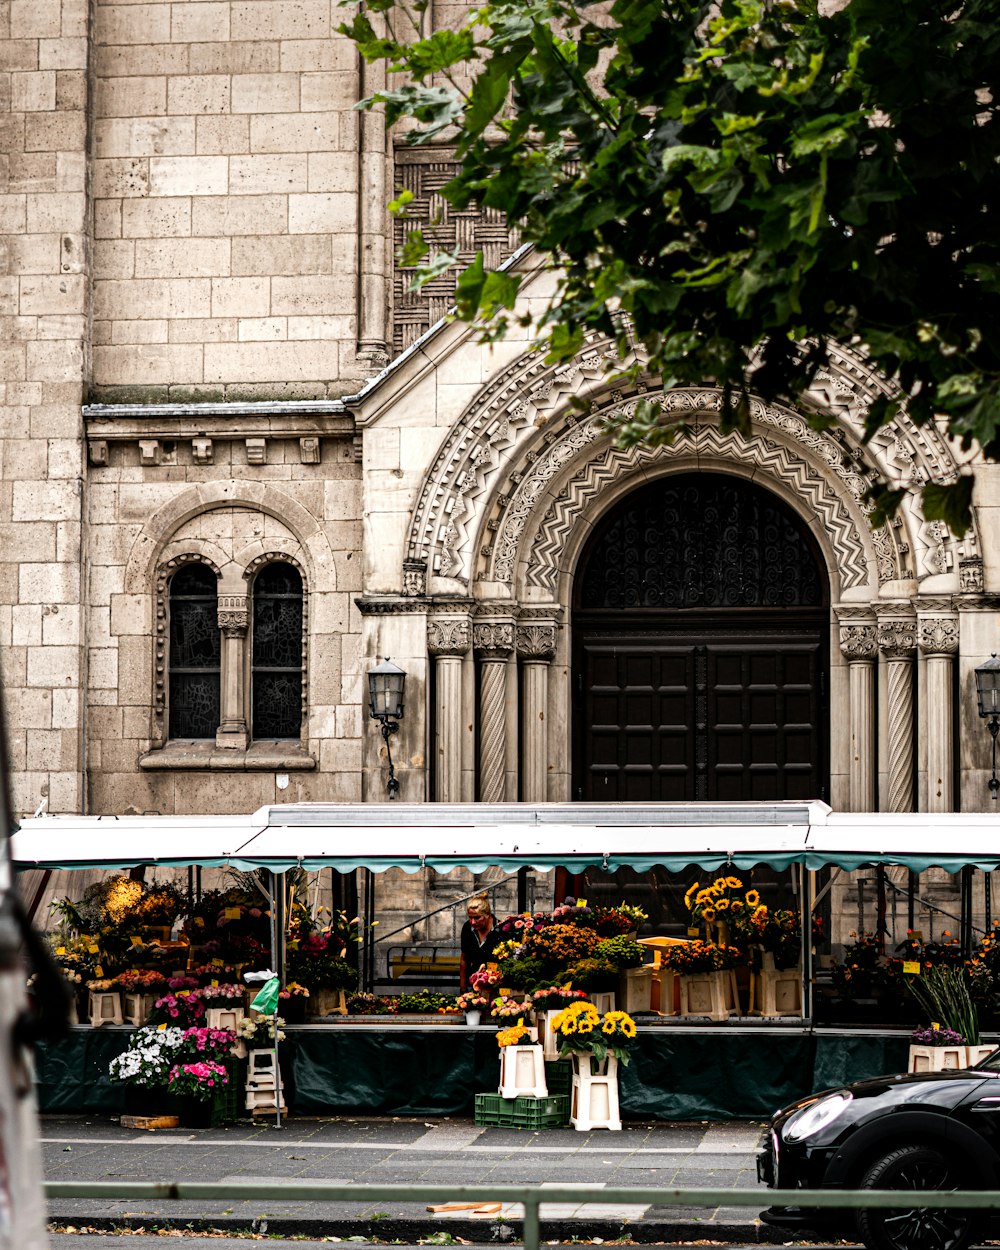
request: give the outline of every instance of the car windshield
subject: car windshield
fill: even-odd
[[[990,1071],[996,1073],[1000,1073],[1000,1049],[998,1049],[978,1063],[974,1065],[977,1069]]]

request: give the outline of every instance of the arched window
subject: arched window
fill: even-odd
[[[266,565],[255,578],[253,588],[251,685],[252,737],[256,740],[268,738],[296,738],[300,735],[302,715],[302,657],[303,593],[301,577],[295,567],[287,563],[275,562]]]
[[[212,569],[200,562],[183,565],[172,577],[169,590],[170,625],[169,678],[169,736],[173,739],[197,739],[214,738],[220,721],[220,636],[217,607],[217,579]]]

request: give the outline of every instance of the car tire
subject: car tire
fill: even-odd
[[[977,1239],[983,1226],[979,1213],[966,1210],[951,1211],[902,1206],[898,1209],[860,1209],[856,1215],[858,1233],[867,1250],[964,1250]],[[927,1146],[912,1145],[897,1149],[879,1158],[867,1169],[859,1185],[859,1189],[915,1191],[946,1191],[960,1188],[959,1177],[939,1151]]]

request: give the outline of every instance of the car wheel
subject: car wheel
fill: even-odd
[[[857,1212],[856,1219],[859,1235],[868,1250],[965,1250],[976,1237],[981,1226],[977,1213],[966,1210],[929,1209],[914,1206],[895,1209],[862,1209]],[[915,1191],[946,1191],[959,1189],[958,1178],[941,1154],[933,1148],[915,1145],[900,1148],[885,1155],[871,1165],[861,1180],[860,1189]]]

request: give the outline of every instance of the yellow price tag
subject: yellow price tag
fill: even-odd
[[[104,971],[101,965],[95,965],[95,976],[98,978],[103,978],[104,974]]]
[[[99,946],[96,944],[91,944],[87,947],[88,953],[95,954],[99,953]]]
[[[510,991],[508,988],[504,988],[500,987],[498,991],[500,997],[506,997],[510,996]]]
[[[63,945],[59,947],[57,947],[55,953],[61,956],[66,954],[66,949]]]
[[[212,966],[219,967],[224,967],[224,961],[220,958],[213,958],[211,962]]]
[[[136,935],[132,935],[130,939],[132,947],[143,946],[143,940],[141,936]]]
[[[919,975],[921,972],[921,965],[919,961],[903,961],[902,966],[902,970],[904,974],[908,974]]]
[[[700,935],[700,930],[696,927],[689,927],[687,930],[687,936],[693,938],[698,938]]]
[[[227,920],[238,920],[241,916],[241,909],[238,907],[228,907],[224,909],[224,918]]]
[[[211,986],[216,987],[220,984],[217,978],[213,978],[211,982]]]
[[[576,902],[576,906],[581,908],[587,906],[587,900],[584,898],[578,898]]]

